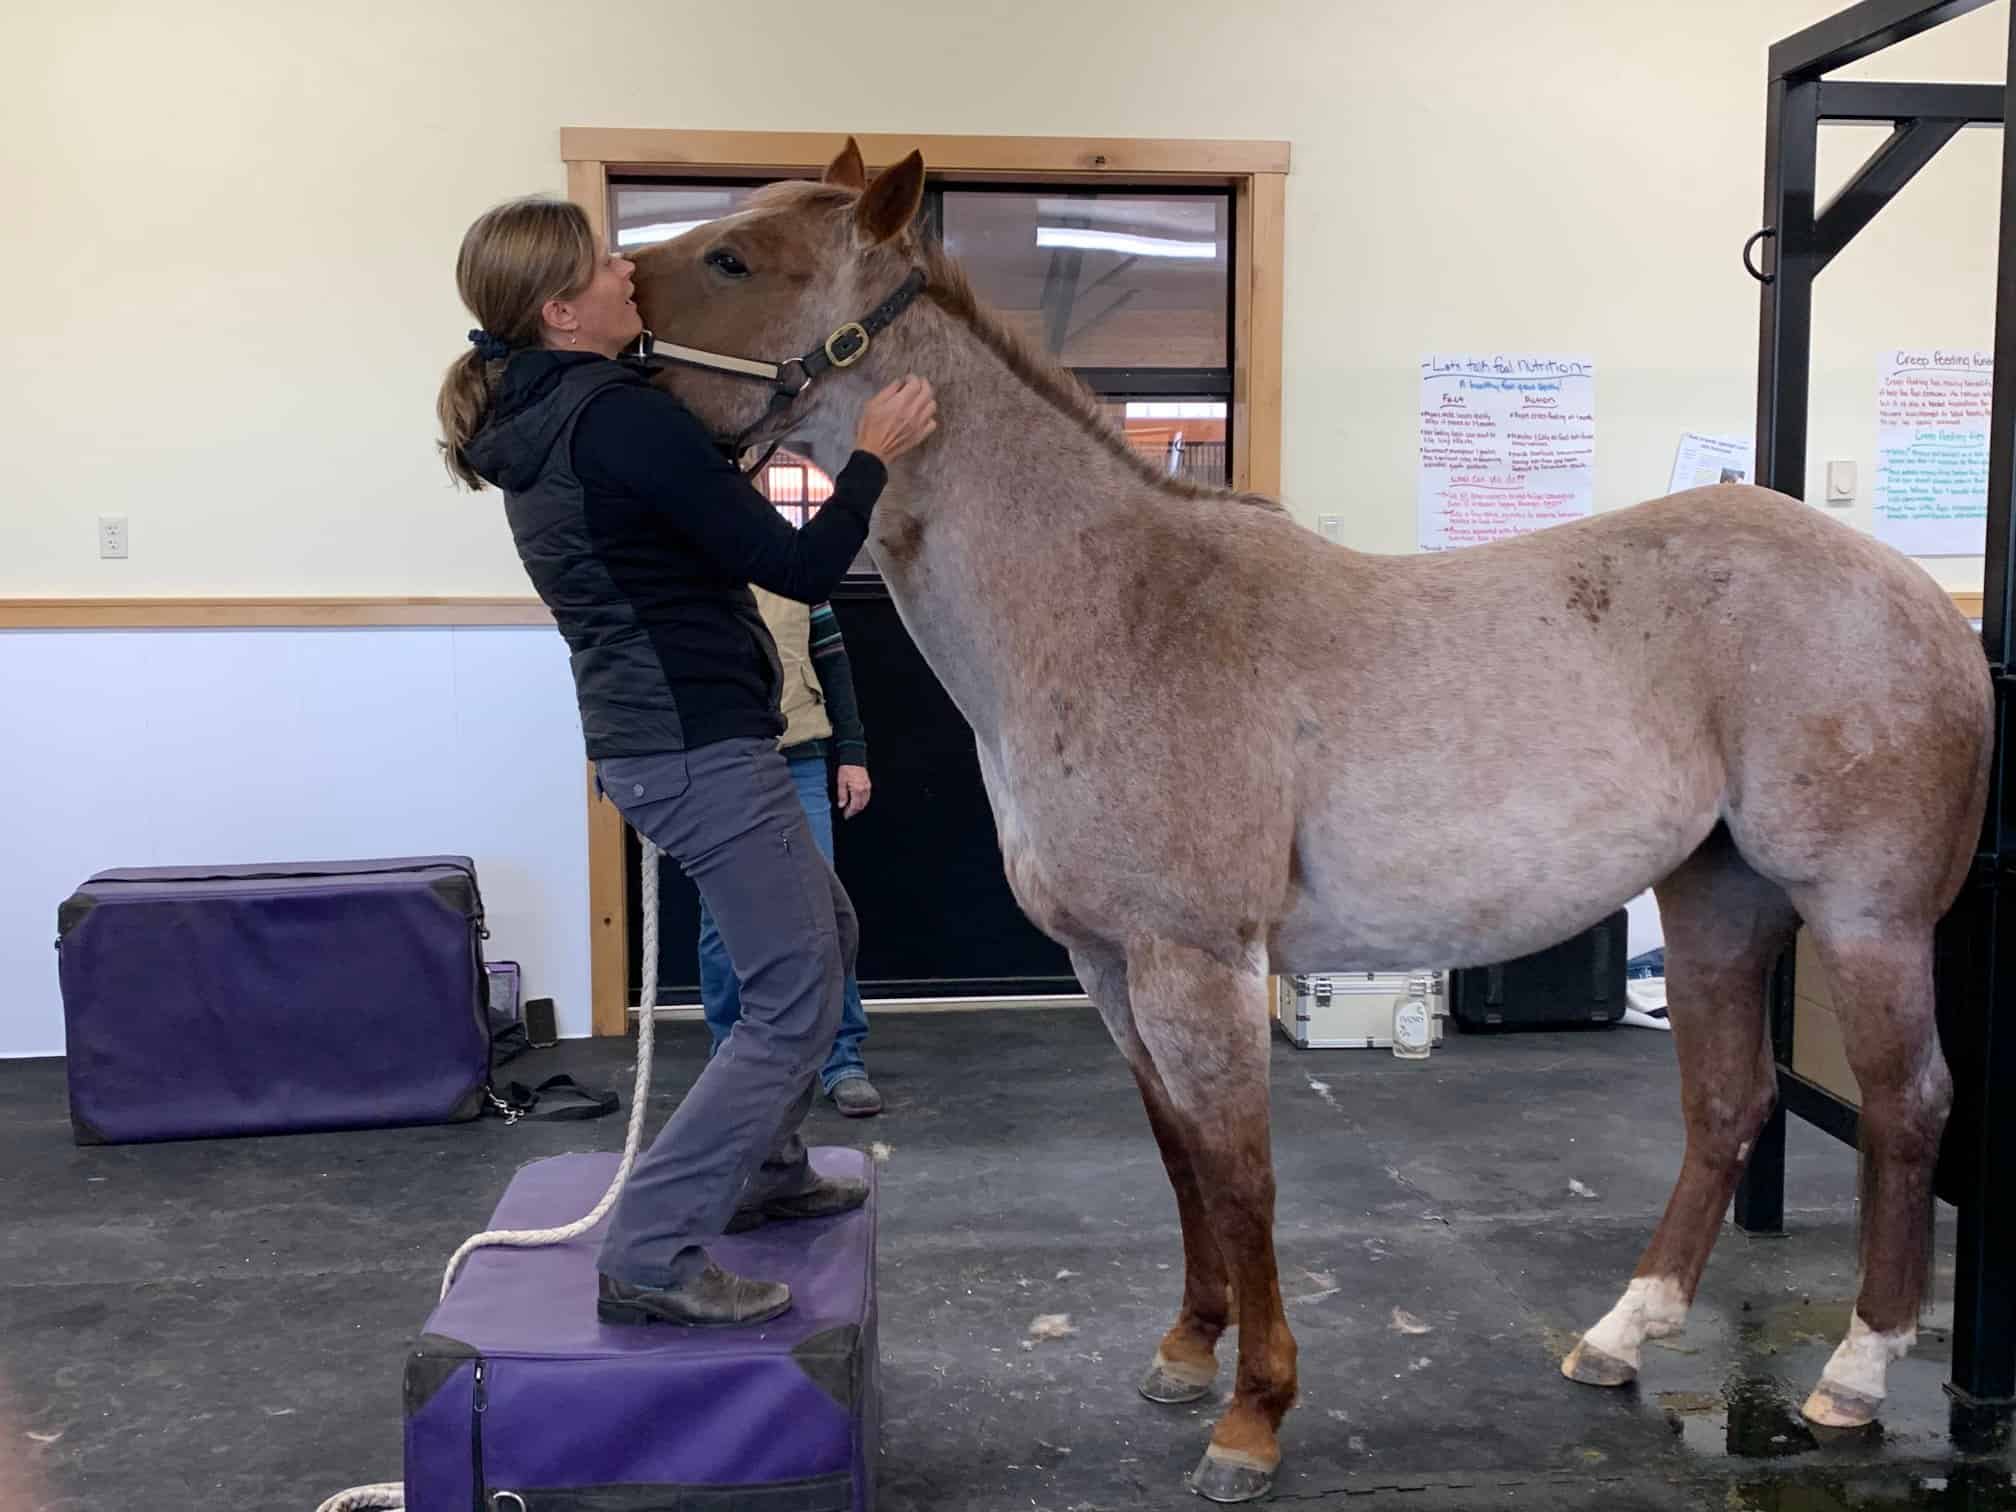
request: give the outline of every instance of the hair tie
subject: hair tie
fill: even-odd
[[[478,327],[468,332],[468,339],[474,346],[479,356],[486,361],[502,360],[510,355],[512,349],[508,343]]]

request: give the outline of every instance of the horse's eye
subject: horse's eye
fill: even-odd
[[[750,270],[735,253],[725,248],[716,248],[705,255],[704,262],[727,278],[742,279],[750,277]]]

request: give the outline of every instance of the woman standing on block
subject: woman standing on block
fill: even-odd
[[[834,859],[832,811],[836,805],[847,820],[864,810],[871,796],[865,741],[843,638],[830,604],[804,605],[758,589],[756,604],[779,652],[784,676],[779,710],[787,725],[780,747],[816,845],[830,864]],[[857,980],[850,969],[844,984],[842,1022],[819,1074],[820,1082],[842,1116],[861,1118],[880,1114],[884,1102],[869,1077],[862,1049],[869,1027]],[[726,1043],[741,1013],[736,969],[703,899],[700,911],[698,970],[703,1012],[710,1031],[712,1055]],[[828,754],[835,760],[829,793]]]
[[[861,546],[890,462],[936,429],[930,385],[911,377],[871,400],[830,502],[797,531],[725,460],[694,416],[619,355],[641,332],[626,259],[602,252],[578,206],[537,198],[497,206],[468,229],[457,262],[458,289],[480,326],[445,378],[438,405],[448,470],[467,487],[499,486],[522,563],[568,645],[585,741],[604,793],[694,880],[740,972],[741,1021],[633,1171],[612,1216],[600,1256],[599,1312],[605,1321],[722,1325],[766,1321],[790,1306],[786,1286],[727,1273],[701,1247],[707,1238],[772,1220],[825,1216],[861,1205],[864,1184],[816,1176],[798,1134],[819,1068],[834,1041],[857,934],[848,897],[814,843],[782,755],[778,655],[751,597],[750,583],[803,603],[824,601]]]

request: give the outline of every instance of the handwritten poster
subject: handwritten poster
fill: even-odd
[[[1722,483],[1747,483],[1753,480],[1753,446],[1749,437],[1702,434],[1684,432],[1676,454],[1668,491],[1673,492]]]
[[[1878,415],[1878,456],[1874,497],[1876,536],[1910,555],[1978,555],[1984,550],[1988,462],[1988,436],[1993,376],[1993,354],[1975,350],[1893,350],[1879,360]]]
[[[1420,367],[1419,544],[1424,551],[1452,549],[1517,535],[1590,515],[1593,504],[1595,371],[1592,359],[1542,355],[1492,354],[1469,356],[1430,355]]]

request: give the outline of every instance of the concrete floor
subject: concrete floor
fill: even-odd
[[[1666,1035],[1618,1031],[1452,1039],[1421,1064],[1373,1052],[1275,1050],[1273,1086],[1283,1284],[1300,1344],[1302,1402],[1287,1422],[1277,1500],[1315,1506],[1816,1512],[1883,1508],[2016,1509],[2007,1456],[1958,1457],[1946,1434],[1950,1260],[1918,1352],[1895,1369],[1884,1430],[1843,1443],[1815,1444],[1796,1411],[1845,1325],[1854,1276],[1853,1153],[1796,1123],[1790,1138],[1787,1238],[1724,1233],[1686,1336],[1649,1351],[1642,1387],[1608,1394],[1565,1382],[1554,1366],[1575,1335],[1612,1303],[1664,1203],[1681,1151],[1675,1067]],[[620,1147],[622,1121],[460,1127],[80,1150],[70,1143],[59,1061],[0,1064],[0,1512],[108,1512],[138,1507],[308,1511],[335,1489],[400,1473],[400,1369],[449,1251],[484,1220],[517,1165],[562,1150]],[[1177,1300],[1182,1269],[1173,1203],[1128,1076],[1089,1009],[882,1016],[868,1049],[889,1113],[867,1124],[816,1114],[815,1142],[886,1145],[880,1254],[885,1392],[883,1512],[1060,1512],[1198,1506],[1183,1487],[1216,1409],[1151,1407],[1132,1388]],[[513,1064],[518,1080],[562,1070],[627,1089],[631,1046],[579,1042]],[[669,1109],[700,1063],[701,1030],[681,1023],[662,1029],[653,1114]],[[1032,1318],[1068,1313],[1076,1333],[1023,1348]],[[1391,1326],[1399,1307],[1432,1329],[1408,1336]]]

